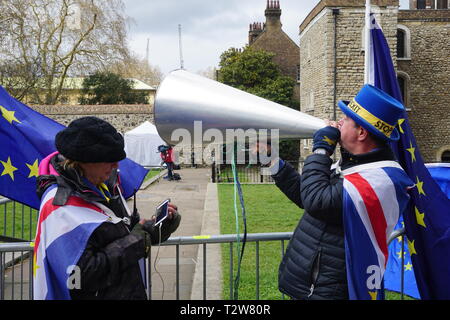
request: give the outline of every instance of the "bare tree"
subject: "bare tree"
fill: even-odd
[[[124,6],[121,0],[1,0],[0,5],[0,20],[9,19],[8,23],[2,24],[5,29],[0,34],[0,72],[4,72],[0,79],[4,83],[9,78],[9,85],[16,85],[18,97],[32,94],[38,103],[52,104],[56,103],[61,95],[67,76],[84,76],[96,70],[103,68],[112,61],[120,61],[129,55],[126,39],[127,35],[127,18],[124,13]],[[16,68],[17,72],[13,76],[12,67]],[[23,84],[18,87],[18,82]]]
[[[125,78],[135,78],[140,80],[148,84],[153,86],[157,86],[162,81],[163,75],[161,71],[158,66],[153,66],[144,59],[140,58],[134,54],[131,54],[123,60],[115,63],[110,64],[107,68],[107,72],[108,71],[118,74]]]
[[[211,79],[216,80],[217,76],[217,69],[214,67],[209,66],[209,67],[205,68],[207,69],[197,71],[197,75],[198,74],[204,77]]]

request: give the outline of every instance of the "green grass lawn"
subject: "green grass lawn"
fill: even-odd
[[[294,204],[274,185],[242,185],[247,218],[247,233],[293,232],[298,222],[304,212]],[[278,267],[281,260],[281,241],[273,242],[260,242],[260,299],[267,300],[282,299],[281,294],[278,290]],[[242,264],[239,291],[239,299],[256,299],[255,243],[247,243]],[[234,186],[229,184],[219,184],[218,187],[221,233],[226,234],[236,234],[236,229],[234,206]],[[229,282],[229,244],[222,246],[223,293],[223,299],[230,299]],[[386,291],[386,300],[400,300],[400,294]],[[233,280],[237,270],[237,253],[235,247],[233,253],[234,271]],[[240,232],[243,233],[243,225],[239,203],[238,206]],[[410,299],[406,295],[404,299]],[[286,250],[287,241],[284,246]]]
[[[150,179],[159,174],[162,170],[159,168],[153,168],[149,170],[145,178],[144,177],[144,182]]]
[[[282,193],[273,185],[242,185],[247,216],[247,233],[288,232],[293,231],[303,211],[296,206]],[[277,277],[279,264],[281,259],[281,242],[260,242],[260,299],[280,299],[281,295],[277,288],[278,281]],[[241,271],[241,278],[239,290],[239,299],[256,299],[256,294],[255,282],[256,284],[255,264],[256,258],[255,243],[247,243],[245,250]],[[218,184],[221,230],[221,234],[236,234],[236,228],[233,198],[234,194],[234,186]],[[224,245],[222,249],[224,282],[223,299],[229,299],[229,245]],[[234,271],[236,274],[236,248],[234,254]],[[243,222],[240,216],[240,232],[243,233]]]
[[[35,236],[38,213],[37,210],[31,208],[18,203],[10,202],[6,204],[0,205],[0,235],[10,237],[22,239],[27,240],[32,240]]]

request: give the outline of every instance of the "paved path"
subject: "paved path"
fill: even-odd
[[[170,198],[173,203],[177,205],[182,218],[180,225],[176,232],[172,234],[172,237],[181,236],[191,236],[201,234],[202,223],[207,186],[210,180],[210,169],[204,168],[184,168],[181,170],[177,170],[182,179],[177,181],[168,181],[161,178],[159,181],[152,184],[144,190],[140,190],[137,195],[137,204],[141,217],[149,218],[154,214],[156,206],[166,198]],[[158,246],[152,248],[152,299],[176,299],[176,251],[175,246],[161,246],[159,252],[155,271],[154,264],[154,260],[157,254]],[[179,295],[180,299],[190,299],[193,277],[197,260],[197,256],[198,246],[193,246],[180,246],[180,290]],[[156,271],[158,271],[163,278],[161,279]]]

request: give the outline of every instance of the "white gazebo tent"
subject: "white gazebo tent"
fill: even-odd
[[[159,153],[157,149],[159,145],[166,144],[159,135],[155,126],[146,120],[144,123],[133,129],[125,133],[124,137],[125,143],[125,149],[127,157],[143,166],[150,167],[159,167],[162,161]]]

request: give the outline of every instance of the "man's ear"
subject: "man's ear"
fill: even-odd
[[[358,141],[362,141],[361,142],[366,140],[369,136],[369,134],[368,130],[367,130],[361,126],[359,126],[358,131],[359,129],[358,134]]]

